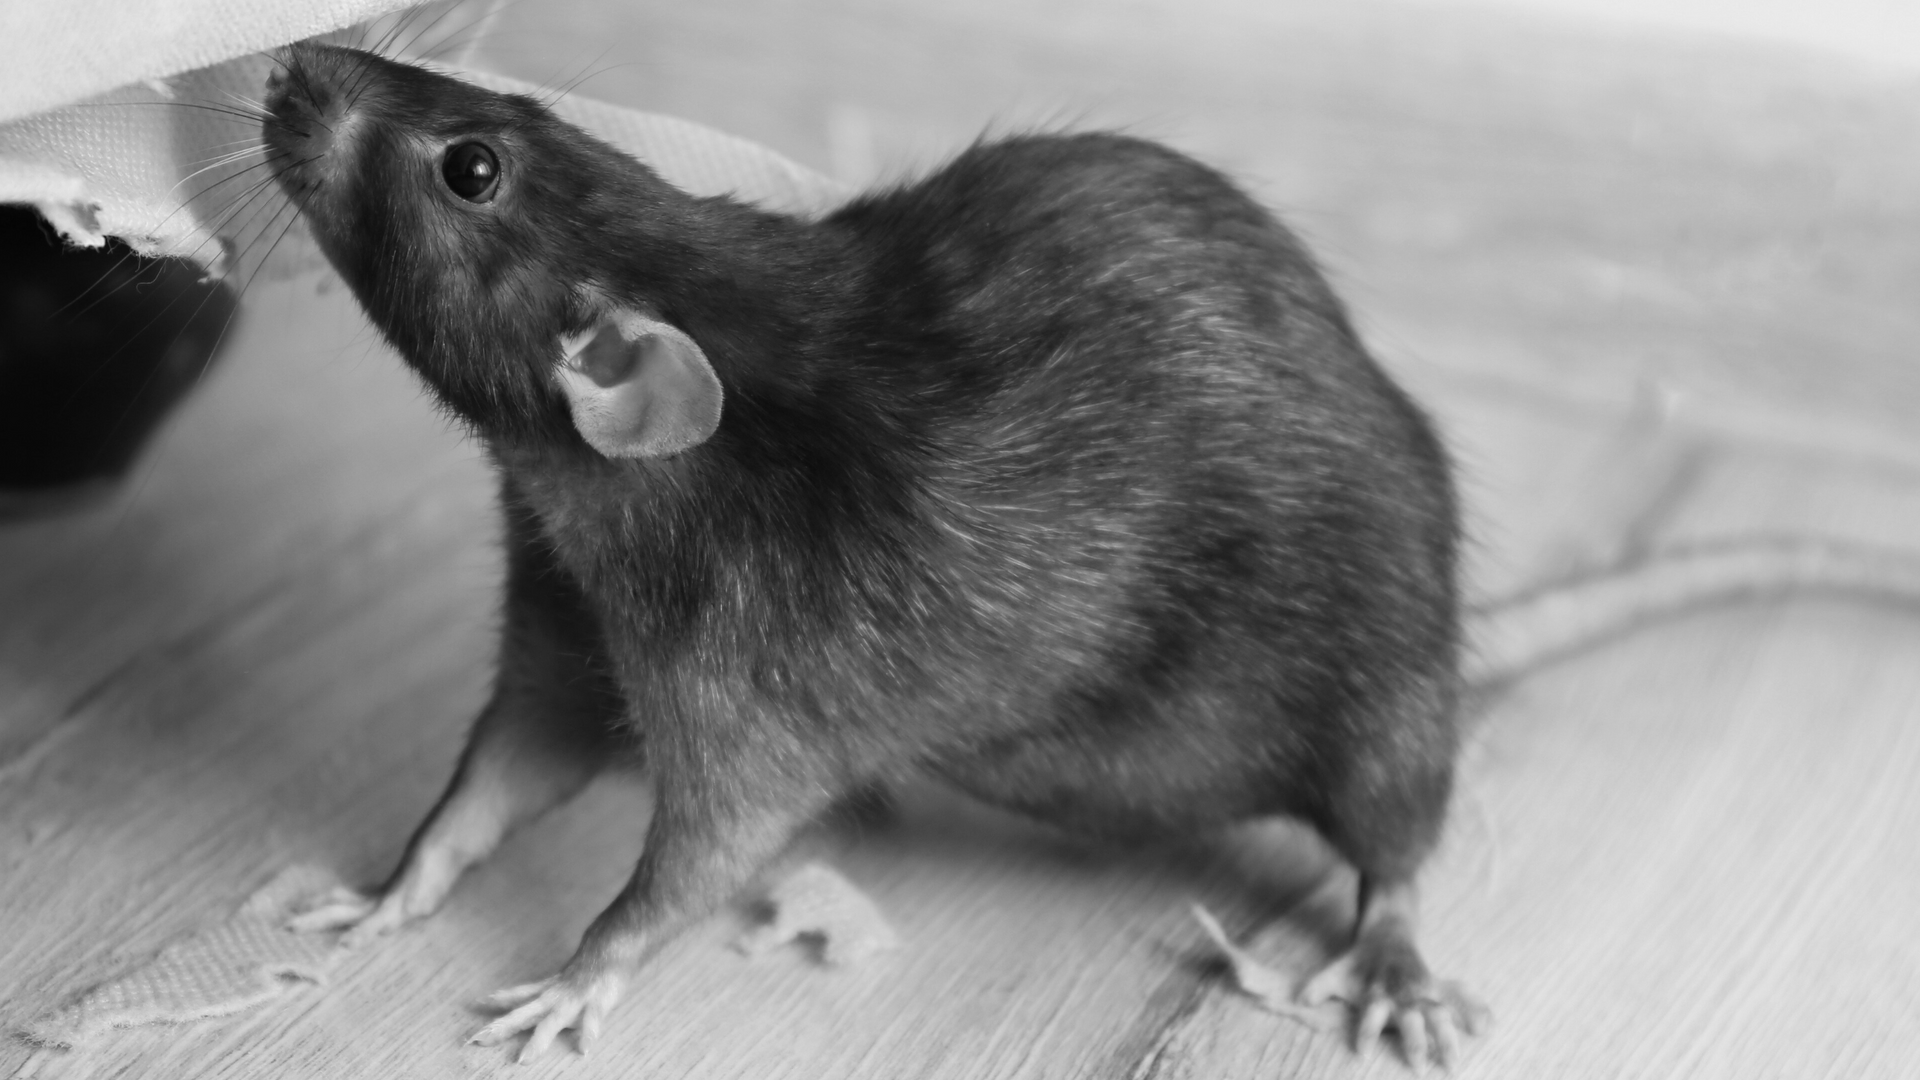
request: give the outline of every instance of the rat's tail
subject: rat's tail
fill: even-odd
[[[1466,686],[1480,690],[1503,685],[1557,660],[1665,618],[1716,605],[1803,592],[1845,596],[1920,607],[1920,554],[1835,541],[1801,538],[1748,538],[1659,550],[1593,574],[1546,585],[1473,609],[1466,620],[1468,650],[1463,673]]]

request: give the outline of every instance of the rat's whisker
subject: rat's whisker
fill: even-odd
[[[169,195],[173,194],[183,185],[207,172],[242,161],[249,157],[264,153],[267,148],[256,140],[253,144],[243,149],[224,154],[210,161],[184,176],[169,188]]]
[[[461,45],[464,37],[464,47],[460,55],[447,62],[459,67],[467,65],[473,53],[492,31],[492,25],[507,8],[517,7],[524,0],[491,0],[482,13],[462,26],[450,32],[439,45],[425,53],[421,58],[430,61],[440,61],[444,54]]]
[[[66,313],[69,318],[79,318],[101,303],[135,282],[125,282],[103,291],[75,310],[74,305],[79,304],[114,275],[116,270],[129,258],[137,257],[138,253],[129,248],[128,252],[94,282],[56,310],[55,315]],[[256,169],[267,166],[271,162],[261,162],[207,186],[179,204],[153,227],[154,232],[159,232],[178,215],[187,210],[190,205],[221,185]],[[193,258],[199,254],[211,240],[204,240],[185,255],[172,257]],[[209,231],[211,235],[217,235],[221,224],[216,224]],[[215,217],[219,216],[224,211],[215,211]]]
[[[444,3],[441,12],[424,26],[420,28],[409,36],[405,43],[396,47],[395,55],[404,55],[413,48],[415,44],[437,27],[450,15],[461,7],[460,3],[455,2]]]
[[[259,122],[264,117],[243,112],[228,106],[203,102],[193,102],[154,100],[132,100],[109,102],[81,102],[68,105],[61,108],[112,108],[135,107],[159,107],[202,110],[219,114],[250,122]]]

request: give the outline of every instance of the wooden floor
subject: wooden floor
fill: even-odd
[[[697,5],[563,0],[509,7],[483,52],[503,72],[556,83],[594,69],[578,92],[707,121],[854,182],[900,175],[962,145],[986,125],[1123,123],[1227,166],[1296,223],[1322,254],[1379,352],[1436,410],[1460,458],[1471,508],[1473,591],[1490,594],[1603,557],[1631,526],[1663,539],[1802,530],[1920,549],[1920,142],[1920,92],[1798,55],[1362,3],[717,2]],[[487,471],[335,289],[310,276],[253,289],[231,348],[120,496],[83,514],[0,528],[0,1028],[9,1029],[227,912],[282,867],[316,862],[355,882],[382,875],[443,781],[485,690],[500,571]],[[1701,615],[1546,671],[1496,703],[1477,725],[1450,834],[1426,881],[1429,958],[1490,1001],[1498,1020],[1457,1071],[1464,1077],[1888,1077],[1920,1075],[1920,662],[1920,611],[1809,600]],[[836,860],[894,919],[903,948],[862,969],[823,970],[796,949],[750,961],[725,947],[736,912],[687,937],[649,968],[591,1060],[562,1055],[520,1071],[500,1051],[463,1047],[481,993],[549,973],[631,868],[646,810],[638,792],[611,782],[512,841],[430,924],[338,965],[329,984],[235,1021],[115,1033],[72,1053],[0,1042],[0,1075],[51,1077],[424,1077],[489,1075],[886,1078],[1393,1076],[1396,1062],[1354,1060],[1336,1037],[1256,1010],[1231,993],[1185,909],[1198,898],[1290,971],[1320,955],[1348,883],[1303,836],[1277,829],[1190,851],[1120,855],[1082,849],[935,792],[918,793],[899,827],[863,839]]]

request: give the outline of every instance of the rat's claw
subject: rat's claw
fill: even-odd
[[[517,1058],[520,1063],[532,1062],[546,1053],[560,1033],[569,1028],[578,1029],[577,1046],[584,1055],[602,1030],[606,1014],[624,991],[624,978],[604,974],[583,980],[564,974],[541,982],[517,986],[488,996],[487,1006],[512,1010],[477,1031],[468,1041],[480,1045],[497,1045],[524,1031],[532,1032]]]

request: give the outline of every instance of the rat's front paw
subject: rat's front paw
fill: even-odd
[[[532,1033],[517,1058],[520,1063],[532,1062],[546,1052],[560,1032],[575,1027],[578,1051],[584,1056],[601,1031],[606,1014],[625,992],[625,978],[611,973],[585,977],[563,973],[552,978],[499,991],[485,999],[485,1007],[511,1010],[473,1034],[470,1043],[494,1046],[530,1028]]]
[[[1311,1007],[1336,999],[1347,1002],[1356,1012],[1355,1050],[1370,1055],[1385,1030],[1396,1031],[1408,1066],[1422,1070],[1429,1060],[1445,1069],[1458,1059],[1462,1034],[1478,1035],[1490,1019],[1487,1009],[1455,982],[1434,981],[1411,942],[1391,933],[1367,935],[1311,978],[1299,991],[1297,1002]]]

